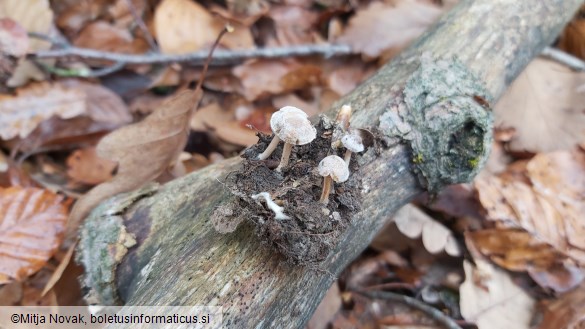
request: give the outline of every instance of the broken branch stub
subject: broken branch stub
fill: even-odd
[[[381,116],[379,127],[382,133],[388,137],[409,144],[413,153],[413,161],[421,182],[430,192],[436,192],[448,185],[471,181],[483,166],[489,155],[492,139],[493,116],[491,110],[476,100],[477,97],[484,99],[492,99],[482,82],[455,57],[447,59],[437,59],[427,53],[420,57],[418,67],[410,76],[402,92],[395,91],[395,98],[391,101],[388,111]]]

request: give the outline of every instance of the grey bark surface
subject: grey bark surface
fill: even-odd
[[[252,225],[244,224],[231,234],[221,235],[214,230],[210,218],[215,209],[232,196],[221,183],[229,172],[235,170],[241,162],[237,157],[209,167],[159,187],[148,186],[144,189],[112,198],[95,209],[82,228],[78,259],[86,268],[85,285],[91,288],[90,301],[112,304],[147,305],[223,305],[225,327],[236,328],[298,328],[304,325],[335,278],[368,244],[377,231],[394,212],[425,189],[438,190],[444,185],[470,180],[480,168],[489,150],[492,117],[478,97],[490,103],[494,102],[534,56],[553,41],[583,1],[573,0],[517,1],[512,0],[463,1],[403,53],[380,69],[378,73],[336,104],[328,113],[331,118],[342,104],[351,104],[354,112],[351,122],[353,127],[378,127],[387,141],[398,141],[393,146],[380,149],[379,153],[370,150],[359,159],[363,202],[362,210],[354,217],[351,225],[328,258],[316,267],[288,266],[280,256],[255,238]],[[452,152],[455,136],[473,140]],[[462,158],[467,165],[454,168]],[[435,88],[436,78],[445,81]]]

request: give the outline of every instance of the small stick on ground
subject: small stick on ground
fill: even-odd
[[[123,62],[129,64],[149,64],[183,62],[193,65],[202,65],[207,57],[208,51],[199,51],[191,53],[179,55],[170,55],[157,53],[137,54],[139,55],[108,52],[85,48],[81,48],[72,46],[59,49],[44,50],[29,54],[28,58],[36,59],[51,58],[76,57],[86,59],[103,60],[107,60],[115,62]],[[325,57],[329,57],[355,54],[349,45],[329,44],[308,44],[306,45],[298,45],[287,47],[261,48],[236,50],[228,50],[220,49],[215,51],[213,55],[213,65],[231,65],[240,63],[247,59],[259,58],[270,59],[304,56],[320,55]],[[40,37],[37,33],[34,37]]]
[[[428,315],[437,322],[443,326],[448,329],[462,329],[455,321],[447,316],[439,310],[413,298],[407,296],[389,292],[375,291],[365,291],[362,290],[358,291],[354,291],[360,294],[373,299],[381,299],[393,301],[402,303],[412,307],[421,311]]]

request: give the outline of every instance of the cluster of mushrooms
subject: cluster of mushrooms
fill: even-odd
[[[293,145],[304,145],[309,143],[316,138],[316,130],[310,122],[306,113],[300,109],[292,106],[285,106],[272,115],[270,123],[274,136],[265,151],[258,155],[257,160],[265,160],[271,155],[281,140],[285,143],[283,149],[281,160],[276,170],[280,172],[284,166],[288,164]],[[332,181],[339,182],[345,182],[349,177],[349,163],[351,158],[351,154],[355,152],[361,152],[365,149],[361,136],[355,131],[350,130],[341,138],[341,142],[346,149],[344,159],[336,155],[330,155],[321,160],[318,166],[318,174],[324,177],[322,190],[320,201],[324,205],[328,204]],[[352,109],[345,104],[342,108],[340,113],[349,113]]]

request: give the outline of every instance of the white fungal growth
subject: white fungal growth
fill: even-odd
[[[254,200],[258,200],[258,199],[263,197],[269,209],[271,209],[275,214],[275,219],[279,220],[283,220],[290,219],[290,217],[283,213],[284,209],[284,208],[276,204],[272,199],[269,193],[267,192],[260,192],[262,193],[255,194],[251,196]]]

